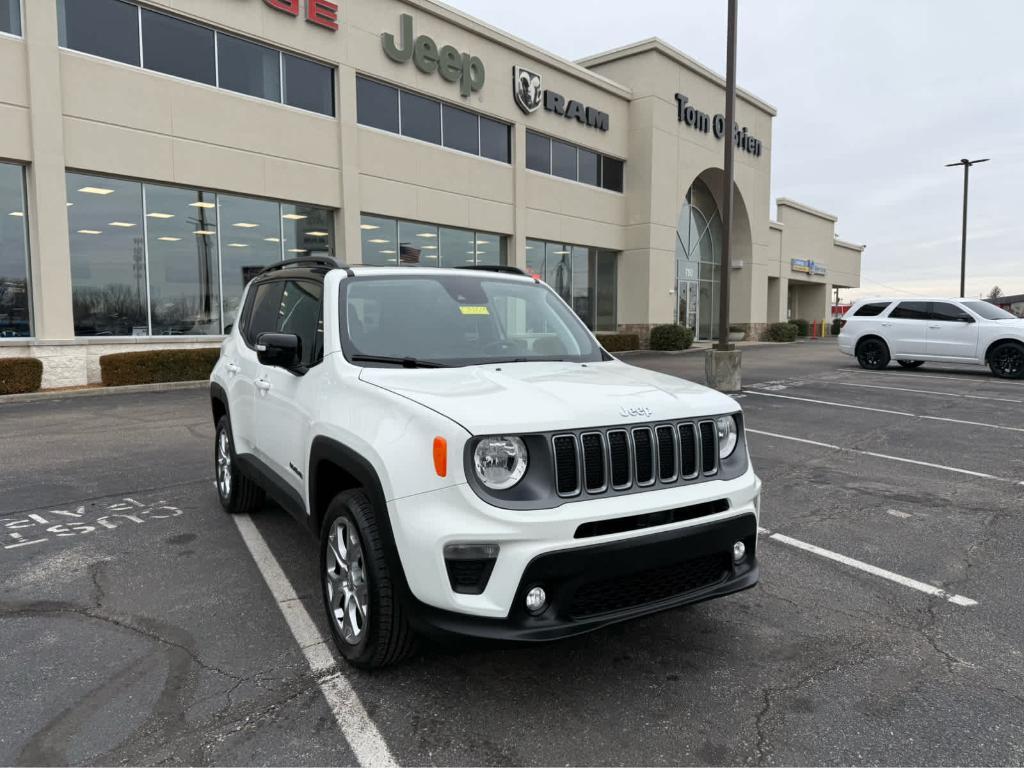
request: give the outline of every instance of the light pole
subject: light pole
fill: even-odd
[[[972,165],[989,161],[988,158],[973,160],[963,158],[956,163],[946,164],[947,167],[963,166],[964,174],[963,208],[962,231],[961,258],[960,298],[965,298],[966,250],[967,225],[969,169]]]
[[[720,309],[718,350],[729,351],[735,348],[728,341],[729,331],[731,253],[731,228],[734,204],[734,155],[735,143],[734,139],[736,84],[736,48],[738,0],[728,0],[726,84],[726,95],[725,118],[726,130],[724,156],[724,188],[722,217],[723,233],[723,244],[719,307]]]

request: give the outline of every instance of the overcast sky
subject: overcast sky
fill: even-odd
[[[862,267],[862,288],[842,296],[958,294],[963,170],[943,166],[962,157],[992,159],[971,169],[967,295],[986,294],[997,283],[1006,294],[1024,293],[1024,0],[739,0],[738,84],[776,107],[772,169],[773,197],[787,196],[839,216],[837,232],[842,239],[867,244]],[[463,11],[566,58],[574,59],[656,35],[718,72],[725,73],[726,0],[446,0]]]

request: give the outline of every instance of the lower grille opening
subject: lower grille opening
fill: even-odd
[[[569,612],[571,618],[578,619],[617,611],[679,596],[723,581],[731,571],[731,552],[721,552],[609,579],[585,583],[575,593]]]
[[[462,594],[483,594],[497,558],[462,559],[458,558],[444,558],[451,587],[454,592]]]
[[[694,505],[613,519],[583,523],[576,529],[575,538],[584,538],[614,534],[695,519],[728,510],[729,502],[724,499]]]

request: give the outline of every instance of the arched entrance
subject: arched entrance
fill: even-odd
[[[677,224],[676,251],[676,322],[694,329],[696,339],[707,340],[718,339],[719,300],[722,264],[723,225],[719,203],[723,181],[723,173],[717,169],[707,169],[695,179],[686,193]],[[749,257],[751,248],[750,226],[745,207],[738,190],[734,188],[734,218],[732,230],[733,259],[740,262]]]

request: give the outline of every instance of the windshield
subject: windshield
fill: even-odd
[[[991,320],[1017,319],[1015,315],[985,301],[961,301],[962,304],[984,319]]]
[[[405,274],[345,279],[341,289],[341,331],[343,351],[350,362],[412,367],[436,365],[455,366],[503,362],[551,361],[593,362],[603,360],[601,348],[575,314],[546,285],[520,280],[490,279],[468,274]]]

